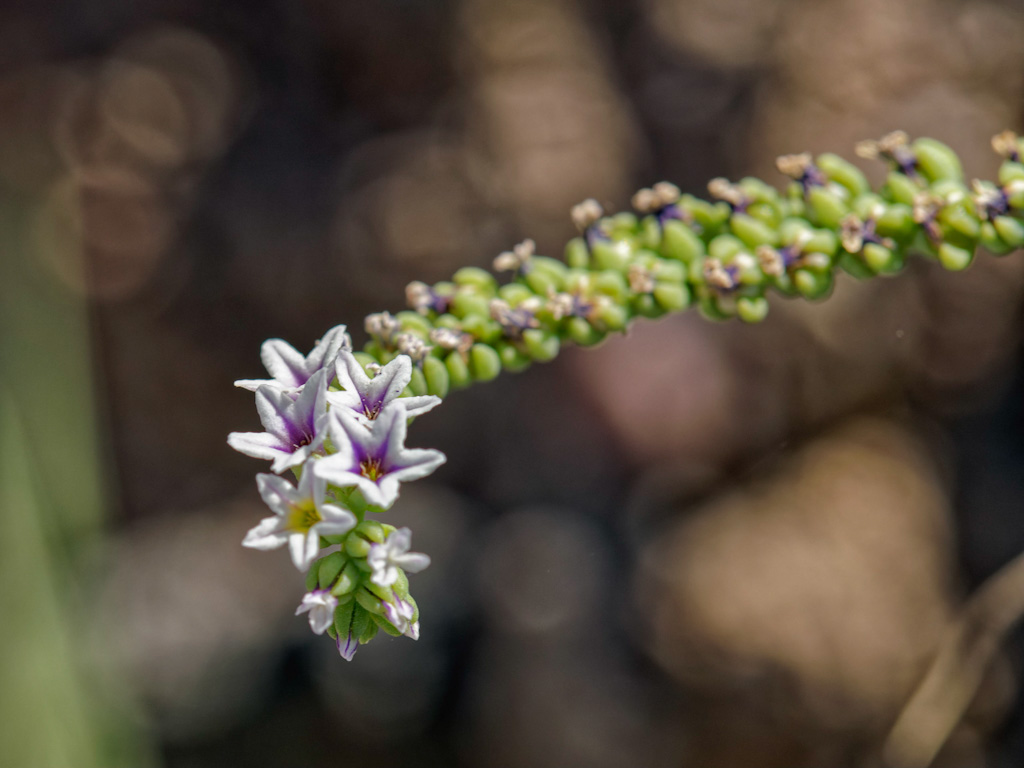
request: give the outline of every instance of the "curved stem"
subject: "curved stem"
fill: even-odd
[[[929,669],[897,719],[884,745],[883,753],[884,763],[892,768],[924,768],[931,764],[968,708],[1006,636],[1024,616],[1024,552],[989,578],[969,599],[956,621],[948,628]]]

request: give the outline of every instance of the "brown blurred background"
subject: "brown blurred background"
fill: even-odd
[[[971,595],[1024,548],[1024,376],[1019,359],[1024,261],[983,256],[963,275],[915,261],[901,277],[862,284],[843,279],[825,304],[777,302],[763,326],[711,325],[692,314],[634,328],[626,338],[454,396],[412,430],[413,443],[443,449],[450,461],[435,477],[407,488],[393,514],[435,563],[413,582],[424,615],[421,641],[378,639],[348,664],[292,614],[303,587],[286,557],[241,549],[241,537],[263,514],[252,477],[264,467],[226,447],[227,432],[258,427],[251,396],[230,382],[260,375],[259,342],[278,335],[304,349],[337,321],[357,326],[368,311],[400,308],[406,281],[442,279],[529,236],[553,256],[572,233],[567,209],[588,195],[621,209],[637,187],[665,178],[698,195],[712,175],[776,177],[773,157],[799,150],[851,152],[853,142],[899,127],[945,140],[961,152],[968,174],[991,178],[998,164],[987,143],[998,129],[1019,127],[1024,98],[1024,6],[1007,0],[267,0],[5,1],[0,10],[0,766],[35,768],[392,765],[514,768],[879,766],[888,733],[955,628],[975,614]],[[932,698],[951,723],[936,736],[911,718],[910,738],[942,748],[935,765],[1011,768],[1024,764],[1024,709],[1018,700],[1022,638],[1017,632],[968,684],[958,644]]]

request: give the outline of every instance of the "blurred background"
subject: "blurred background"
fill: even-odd
[[[954,629],[977,614],[976,591],[1024,549],[1024,373],[1020,359],[1024,260],[983,256],[963,275],[915,261],[902,276],[860,284],[845,279],[822,305],[777,301],[763,326],[713,325],[693,315],[636,325],[627,338],[455,395],[412,430],[411,443],[444,450],[450,461],[433,478],[407,487],[393,514],[435,563],[413,581],[425,617],[419,643],[380,637],[347,664],[293,612],[303,588],[287,556],[243,550],[241,537],[265,513],[252,478],[264,466],[227,448],[227,432],[258,428],[252,397],[231,381],[261,376],[259,342],[276,335],[305,350],[332,324],[349,322],[359,344],[366,312],[401,307],[407,281],[444,279],[462,264],[482,265],[527,235],[554,256],[572,233],[567,209],[586,196],[623,209],[636,188],[664,178],[700,195],[711,176],[775,175],[774,156],[804,150],[852,154],[853,141],[901,128],[951,143],[971,176],[993,177],[992,133],[1020,126],[1024,105],[1024,6],[1009,0],[220,0],[4,0],[0,23],[0,765],[16,768],[181,768],[375,765],[515,768],[880,766],[886,737]],[[909,736],[942,747],[934,765],[1010,767],[1024,765],[1024,708],[1018,695],[1024,637],[1016,632],[964,683],[958,646],[931,699],[950,722],[936,737],[912,726]]]

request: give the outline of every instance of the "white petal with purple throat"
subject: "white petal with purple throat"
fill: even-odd
[[[351,349],[351,341],[343,324],[328,330],[321,339],[317,341],[312,351],[304,356],[290,344],[280,339],[270,339],[264,342],[261,348],[261,360],[272,378],[260,380],[237,380],[234,385],[254,392],[263,386],[269,386],[275,389],[294,392],[303,387],[310,378],[321,369],[332,366],[339,352]]]
[[[315,462],[311,468],[317,475],[332,484],[342,487],[357,487],[369,504],[387,508],[398,498],[400,483],[428,476],[447,459],[442,452],[431,449],[411,449],[405,447],[407,413],[400,399],[386,406],[368,429],[349,411],[334,408],[328,413],[327,432],[337,452]]]
[[[230,433],[227,444],[244,454],[273,461],[271,469],[275,474],[301,464],[321,446],[326,413],[326,390],[331,372],[326,368],[314,374],[298,394],[292,393],[266,385],[256,391],[256,406],[265,433]]]
[[[320,536],[347,534],[358,522],[350,510],[326,501],[326,483],[307,468],[303,473],[297,488],[281,477],[271,474],[257,474],[257,485],[262,498],[275,515],[264,519],[247,533],[242,545],[255,549],[268,550],[288,545],[294,564],[302,571],[306,571],[320,552]]]
[[[353,354],[343,350],[337,357],[335,367],[337,378],[342,390],[329,392],[327,396],[332,408],[346,409],[357,415],[364,424],[376,419],[389,404],[398,400],[411,380],[412,362],[408,355],[399,355],[386,365],[372,378],[368,375]],[[425,413],[442,402],[437,396],[426,395],[401,398],[409,418]]]
[[[392,532],[383,543],[372,545],[366,559],[372,570],[371,581],[382,587],[390,587],[399,580],[399,570],[411,573],[418,573],[430,565],[430,557],[422,553],[410,552],[411,542],[411,532],[409,528],[403,527]]]

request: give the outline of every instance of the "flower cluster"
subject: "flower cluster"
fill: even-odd
[[[282,340],[268,340],[262,347],[262,358],[271,380],[239,380],[235,385],[255,392],[257,411],[265,432],[229,434],[228,443],[243,454],[272,461],[270,473],[256,475],[259,494],[273,513],[247,533],[242,545],[267,551],[287,545],[294,565],[306,575],[306,592],[295,614],[307,613],[311,629],[317,634],[329,633],[336,641],[340,654],[348,660],[381,629],[393,635],[419,636],[419,611],[409,592],[407,573],[415,573],[429,566],[428,556],[410,551],[411,533],[408,528],[397,529],[367,517],[388,510],[398,497],[401,483],[430,475],[446,458],[438,451],[405,447],[408,421],[441,403],[437,396],[412,394],[409,388],[414,369],[411,357],[400,353],[383,366],[353,351],[345,326],[338,326],[326,334],[306,357]],[[280,475],[289,469],[295,477],[294,483]]]
[[[382,510],[394,502],[401,482],[429,474],[444,460],[440,453],[404,448],[407,419],[432,409],[449,391],[553,359],[567,342],[590,347],[640,317],[654,318],[695,305],[707,319],[761,322],[769,311],[769,293],[820,301],[829,295],[840,270],[860,279],[900,272],[911,253],[936,261],[950,271],[968,268],[979,247],[999,256],[1024,245],[1024,141],[1009,131],[994,137],[992,146],[1004,159],[996,182],[965,181],[958,156],[943,143],[898,132],[856,145],[858,156],[888,164],[885,183],[875,191],[859,168],[834,154],[780,156],[777,169],[792,180],[782,191],[758,179],[713,179],[708,185],[711,202],[685,193],[666,181],[633,195],[634,211],[607,215],[597,200],[584,200],[570,212],[579,235],[568,243],[562,260],[538,254],[535,242],[526,240],[494,258],[494,270],[510,275],[503,285],[484,268],[463,267],[448,281],[407,286],[407,311],[371,314],[364,322],[369,342],[355,354],[342,327],[334,328],[306,358],[278,339],[264,343],[263,359],[273,380],[236,382],[254,391],[265,433],[233,434],[228,441],[241,452],[271,460],[274,474],[291,468],[300,478],[298,490],[274,475],[260,475],[259,489],[276,514],[251,532],[245,543],[264,548],[289,543],[296,565],[306,567],[325,543],[341,546],[312,569],[300,612],[308,612],[313,631],[335,632],[346,659],[380,627],[392,633],[418,635],[418,615],[404,575],[426,566],[425,556],[408,553],[409,533],[363,520],[365,512]]]

